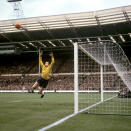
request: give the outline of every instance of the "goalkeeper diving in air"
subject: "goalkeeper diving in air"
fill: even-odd
[[[50,75],[52,70],[52,68],[55,62],[54,58],[53,53],[50,53],[49,55],[51,58],[51,63],[49,63],[49,61],[44,62],[43,64],[42,59],[43,52],[41,50],[40,52],[39,61],[42,71],[41,76],[35,83],[31,88],[31,92],[30,90],[29,93],[33,93],[34,92],[34,88],[35,89],[38,87],[40,87],[38,94],[42,95],[41,96],[42,99],[44,96],[44,94],[42,93],[45,88],[47,87],[49,79],[50,79]]]

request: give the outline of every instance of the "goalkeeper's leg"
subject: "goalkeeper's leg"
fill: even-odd
[[[44,88],[41,87],[38,93],[41,94],[41,98],[45,97],[44,96],[44,93],[43,92]]]
[[[32,89],[27,92],[31,93],[34,93],[34,89],[38,88],[39,84],[36,80],[35,84],[30,88]]]
[[[44,94],[43,90],[47,87],[48,83],[49,80],[44,80],[46,79],[41,78],[41,82],[40,87],[41,87],[39,91],[39,94],[41,94],[41,98],[45,97],[44,96]]]

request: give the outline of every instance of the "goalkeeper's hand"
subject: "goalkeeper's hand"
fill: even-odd
[[[40,55],[42,58],[43,53],[42,49],[41,51],[40,49]]]
[[[52,52],[48,55],[52,57],[53,56],[53,52]]]

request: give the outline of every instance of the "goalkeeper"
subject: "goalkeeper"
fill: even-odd
[[[31,92],[33,93],[34,92],[34,88],[35,90],[39,85],[40,87],[38,94],[41,94],[41,98],[45,97],[44,96],[44,94],[42,93],[45,87],[46,89],[48,82],[50,78],[50,74],[52,70],[52,68],[55,62],[54,58],[53,53],[50,53],[49,55],[51,58],[51,62],[50,64],[47,60],[43,65],[42,58],[43,53],[41,50],[40,53],[39,62],[42,69],[41,77],[39,78],[31,88]]]

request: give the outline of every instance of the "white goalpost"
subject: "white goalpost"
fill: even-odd
[[[92,42],[82,42],[74,43],[74,112],[76,113],[84,111],[89,113],[110,114],[131,115],[131,100],[130,96],[131,84],[131,66],[129,61],[121,47],[116,43],[112,43],[111,41],[96,41]]]
[[[74,113],[77,114],[78,112],[78,44],[76,43],[74,43]]]

